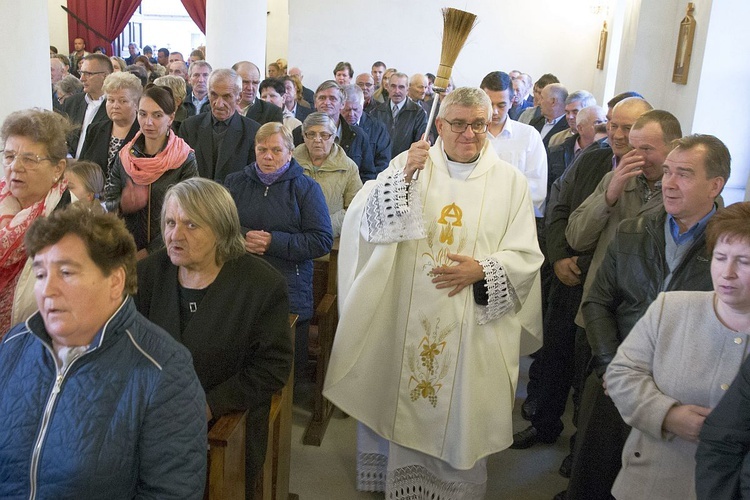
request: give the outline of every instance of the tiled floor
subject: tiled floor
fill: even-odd
[[[302,445],[302,435],[309,416],[308,412],[295,407],[292,437],[291,491],[299,495],[300,500],[336,500],[383,499],[383,494],[357,492],[355,488],[356,448],[356,421],[351,418],[344,418],[338,411],[331,420],[321,446],[317,447]],[[572,432],[569,407],[565,417],[566,430],[554,445],[538,445],[526,450],[506,450],[490,457],[488,464],[488,491],[486,496],[487,500],[549,500],[557,493],[566,487],[567,480],[558,475],[557,470],[568,449],[568,439]],[[524,357],[521,367],[522,373],[514,413],[514,427],[516,431],[524,429],[529,424],[520,417],[520,405],[525,396],[526,374],[530,360]]]

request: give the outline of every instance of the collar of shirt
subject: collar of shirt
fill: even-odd
[[[397,108],[399,112],[400,112],[404,105],[406,101],[405,99],[399,103],[397,104],[392,101],[391,102],[391,111],[393,114],[394,108]]]
[[[195,106],[198,111],[208,99],[208,94],[205,95],[203,99],[198,99],[195,95],[191,93],[191,100],[192,102]]]
[[[503,123],[503,128],[498,135],[493,137],[501,137],[501,136],[509,138],[513,136],[513,128],[512,121],[506,114],[506,119],[504,125]],[[488,130],[488,134],[492,135],[490,131]]]
[[[546,120],[546,117],[545,119],[545,123],[549,125],[554,125],[558,123],[561,119],[565,117],[565,114],[562,115],[550,121]]]
[[[289,110],[287,109],[289,108],[284,107],[282,110],[282,111],[283,118],[294,118],[295,116],[294,112]]]
[[[686,243],[691,242],[698,236],[702,234],[710,218],[716,211],[716,205],[714,205],[711,211],[699,221],[682,234],[679,231],[679,226],[677,222],[671,214],[668,214],[668,219],[671,235],[674,241],[678,245],[682,245]]]
[[[649,183],[644,174],[640,174],[636,177],[636,181],[641,191],[642,200],[644,204],[649,201],[652,197],[661,191],[661,187],[662,183],[661,180],[655,181],[653,189],[650,187]]]
[[[85,100],[88,106],[89,105],[94,104],[98,106],[99,105],[103,102],[104,102],[105,95],[103,94],[97,99],[92,99],[88,93],[86,93],[85,96]]]
[[[339,122],[336,133],[336,137],[335,142],[338,144],[340,141],[342,134],[342,130],[343,124],[342,126],[343,119],[340,119]]]
[[[617,156],[613,154],[612,159],[612,170],[614,170],[618,165],[620,160]]]
[[[215,130],[218,126],[220,128],[218,129],[224,128],[228,128],[232,120],[236,114],[235,112],[231,117],[225,120],[217,120],[213,114],[211,114],[211,119],[212,125]]]

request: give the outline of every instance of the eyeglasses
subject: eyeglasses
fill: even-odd
[[[2,154],[2,161],[4,166],[9,167],[15,163],[16,168],[20,165],[25,170],[33,170],[39,167],[39,164],[43,161],[54,161],[54,159],[49,157],[42,157],[38,155],[26,154],[20,155],[13,151],[0,150],[0,154]]]
[[[475,134],[483,134],[487,132],[488,127],[488,123],[482,121],[476,122],[470,124],[462,121],[453,121],[443,120],[449,124],[452,132],[460,134],[465,132],[467,128],[471,128],[472,132]]]
[[[83,77],[87,77],[87,78],[92,76],[101,74],[105,74],[107,73],[103,71],[97,72],[79,71],[80,76]]]
[[[304,134],[305,138],[312,140],[319,138],[325,141],[329,140],[333,135],[333,134],[326,132],[305,132]]]

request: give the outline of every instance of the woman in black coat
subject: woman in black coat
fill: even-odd
[[[161,222],[166,248],[151,255],[138,264],[138,291],[136,302],[139,311],[150,320],[163,328],[190,350],[196,372],[206,393],[208,420],[230,412],[248,410],[246,441],[246,480],[247,498],[251,498],[256,476],[264,461],[265,456],[271,398],[284,384],[289,376],[292,360],[292,344],[288,319],[289,308],[285,280],[281,274],[261,259],[246,253],[235,205],[229,193],[220,185],[207,179],[193,178],[176,184],[167,191],[161,213]]]

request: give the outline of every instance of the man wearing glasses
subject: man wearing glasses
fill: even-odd
[[[533,206],[525,176],[498,157],[486,136],[492,115],[492,102],[481,89],[464,87],[454,90],[441,103],[437,121],[438,139],[433,147],[423,139],[415,143],[372,182],[366,183],[349,206],[343,225],[339,257],[340,317],[327,374],[324,395],[342,410],[358,420],[358,488],[369,491],[419,491],[429,493],[462,492],[461,498],[483,498],[487,483],[486,457],[512,444],[512,410],[519,367],[519,355],[540,346],[541,318],[538,272],[543,259],[536,238]]]
[[[105,77],[113,72],[113,67],[109,58],[102,54],[90,54],[84,58],[80,73],[80,79],[83,84],[83,93],[73,95],[66,99],[62,106],[62,111],[74,125],[80,125],[80,131],[72,134],[68,139],[69,151],[75,158],[79,157],[88,126],[93,123],[108,120],[106,106],[102,105],[105,100],[102,88]]]

